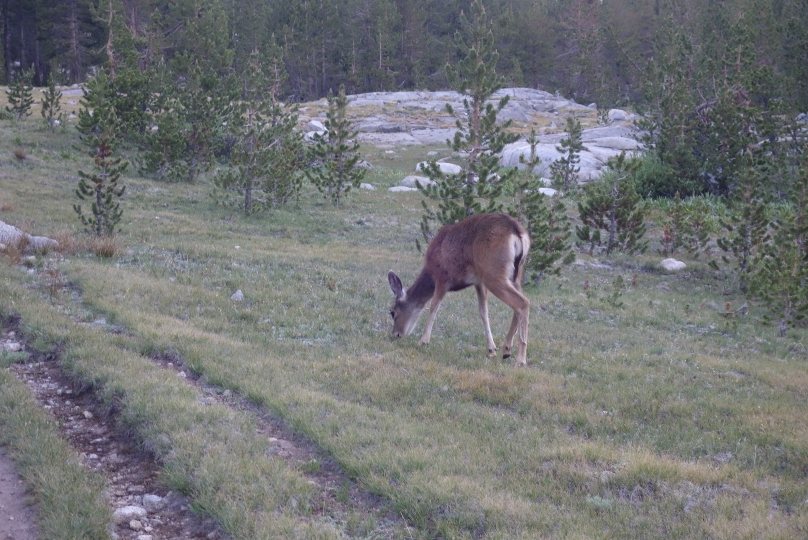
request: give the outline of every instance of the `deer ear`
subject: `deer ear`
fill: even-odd
[[[402,299],[405,294],[404,290],[403,285],[399,277],[391,270],[388,274],[388,281],[391,289],[394,294],[396,299]]]

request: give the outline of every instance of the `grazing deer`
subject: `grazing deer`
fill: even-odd
[[[516,365],[525,365],[530,303],[520,291],[525,261],[530,247],[530,237],[518,221],[504,214],[480,214],[468,218],[456,224],[444,226],[432,240],[427,249],[424,268],[411,287],[405,290],[399,277],[391,270],[387,278],[396,299],[390,313],[393,319],[393,337],[402,337],[410,334],[427,302],[431,300],[428,322],[419,344],[428,345],[439,305],[447,292],[457,291],[473,285],[477,293],[479,313],[483,322],[488,344],[488,354],[493,355],[496,350],[489,323],[487,300],[489,291],[513,309],[514,315],[503,345],[503,359],[510,356],[514,335],[519,335]]]

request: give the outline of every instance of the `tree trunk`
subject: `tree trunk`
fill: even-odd
[[[3,44],[4,64],[5,80],[8,85],[11,81],[11,67],[10,44],[9,12],[9,0],[3,0]]]
[[[69,56],[68,70],[70,82],[72,84],[79,82],[82,77],[81,71],[80,52],[79,24],[77,12],[77,6],[75,2],[71,2],[68,17],[68,23],[70,31],[68,47],[70,51]]]

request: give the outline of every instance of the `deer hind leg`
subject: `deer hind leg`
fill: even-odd
[[[518,336],[517,353],[515,361],[516,365],[526,365],[526,349],[528,337],[528,330],[530,307],[530,302],[520,291],[509,282],[505,282],[502,286],[495,288],[491,288],[491,292],[498,298],[514,310],[514,315],[512,319],[510,328],[506,336],[503,346],[503,358],[508,358],[511,352],[514,335]]]
[[[512,348],[513,338],[516,333],[518,325],[519,317],[515,311],[511,321],[510,327],[506,335],[503,345],[503,359],[506,359],[510,357]]]
[[[430,342],[432,329],[436,318],[438,309],[441,302],[447,291],[443,288],[436,288],[430,306],[428,320],[423,335],[418,344],[425,345]]]
[[[487,341],[488,353],[489,356],[493,356],[496,350],[496,346],[491,332],[489,318],[487,302],[488,291],[484,285],[480,284],[474,286],[477,292],[478,304],[478,310],[483,323]]]

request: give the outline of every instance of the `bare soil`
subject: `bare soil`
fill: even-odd
[[[17,474],[14,462],[5,454],[2,447],[0,447],[0,540],[36,540],[38,536],[36,524],[36,510],[27,499],[25,486],[22,480]]]

